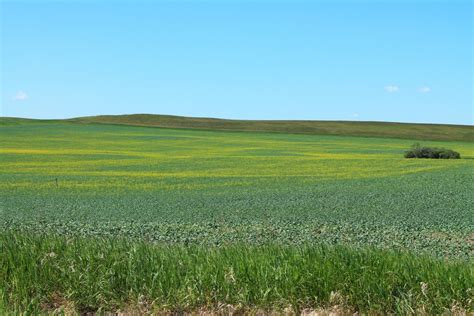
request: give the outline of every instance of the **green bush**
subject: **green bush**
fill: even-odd
[[[459,159],[461,158],[459,153],[450,149],[431,147],[424,147],[417,143],[412,146],[412,148],[404,153],[404,158],[421,158],[442,159]]]

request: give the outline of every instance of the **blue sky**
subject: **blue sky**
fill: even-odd
[[[473,124],[473,47],[472,28],[473,6],[471,1],[404,1],[274,1],[268,0],[238,1],[1,1],[1,70],[0,85],[1,115],[38,118],[61,118],[103,114],[148,113],[247,119],[363,120]]]

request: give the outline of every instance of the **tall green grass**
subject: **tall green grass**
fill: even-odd
[[[161,246],[143,242],[112,239],[72,238],[50,235],[29,235],[24,233],[2,232],[0,236],[0,304],[7,307],[8,311],[37,313],[41,311],[64,308],[82,312],[129,310],[168,311],[216,310],[223,304],[268,310],[282,310],[290,305],[295,310],[306,308],[327,308],[334,305],[339,305],[350,311],[369,312],[417,313],[422,311],[431,314],[446,312],[454,307],[473,312],[472,300],[474,279],[474,267],[471,261],[446,261],[407,253],[366,248],[361,249],[332,246],[295,246],[289,247],[274,245],[252,247],[237,245],[223,247],[183,246]]]

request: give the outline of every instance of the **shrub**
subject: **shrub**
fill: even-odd
[[[424,147],[417,143],[412,146],[412,148],[404,153],[404,158],[421,158],[442,159],[459,159],[461,158],[459,153],[450,149],[430,147]]]

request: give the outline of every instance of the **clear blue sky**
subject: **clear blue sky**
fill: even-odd
[[[1,115],[38,118],[60,118],[104,114],[147,113],[251,119],[290,119],[363,120],[473,124],[473,44],[472,31],[473,5],[471,0],[420,1],[273,1],[269,0],[241,1],[19,1],[1,0],[1,76],[0,81]]]

